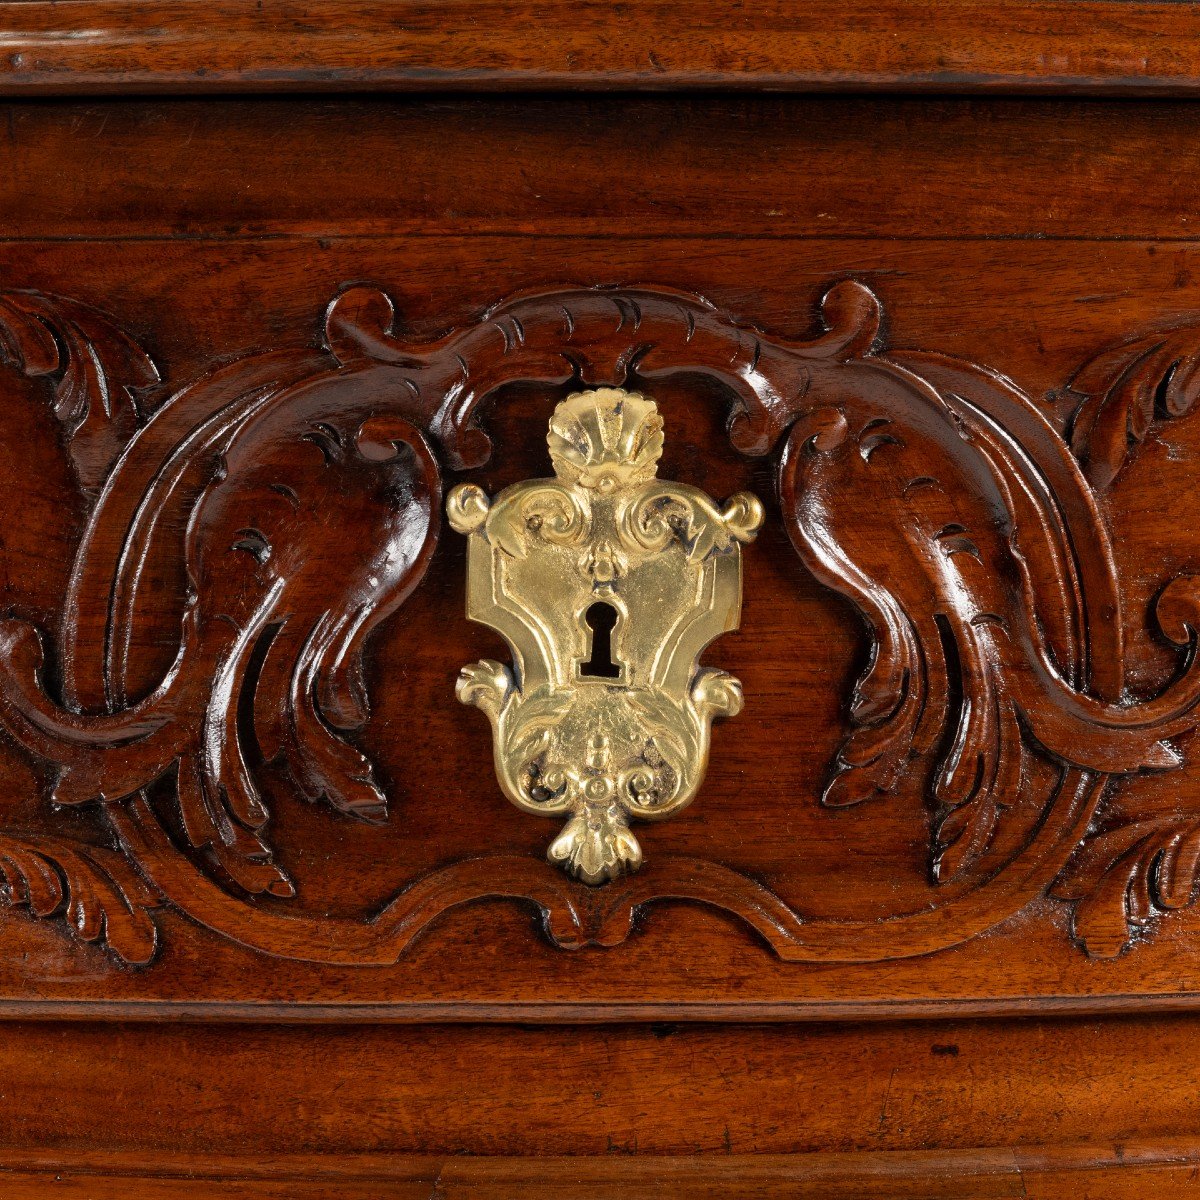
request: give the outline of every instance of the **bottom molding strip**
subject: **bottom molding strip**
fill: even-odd
[[[0,1190],[8,1200],[40,1200],[52,1184],[54,1196],[115,1200],[154,1200],[193,1195],[202,1181],[204,1197],[216,1200],[314,1200],[327,1197],[347,1200],[575,1200],[585,1194],[611,1200],[756,1200],[813,1200],[832,1197],[897,1198],[1037,1197],[1041,1200],[1081,1200],[1085,1197],[1128,1198],[1161,1195],[1200,1197],[1200,1140],[1120,1146],[1041,1146],[909,1152],[816,1153],[787,1155],[556,1157],[464,1157],[306,1154],[271,1156],[137,1154],[103,1151],[45,1153],[0,1150]]]

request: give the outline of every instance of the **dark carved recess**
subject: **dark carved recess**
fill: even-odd
[[[863,284],[836,283],[821,302],[822,334],[788,342],[737,324],[698,297],[662,289],[548,291],[511,299],[466,327],[424,343],[395,336],[391,301],[377,288],[351,287],[329,305],[320,349],[253,354],[213,369],[147,413],[140,397],[158,376],[146,355],[103,315],[73,302],[23,292],[0,295],[0,347],[10,368],[45,383],[90,510],[53,649],[62,689],[44,677],[45,633],[16,617],[0,621],[0,724],[27,752],[55,767],[54,803],[99,806],[112,839],[104,847],[12,831],[0,835],[0,872],[7,897],[140,965],[154,957],[154,909],[169,903],[216,931],[266,953],[322,962],[391,962],[438,913],[474,898],[514,898],[539,905],[548,935],[561,946],[621,943],[640,905],[674,898],[712,906],[742,918],[786,960],[856,962],[927,953],[978,934],[1049,891],[1075,904],[1075,932],[1092,954],[1115,954],[1154,911],[1190,902],[1200,861],[1200,820],[1135,824],[1088,839],[1109,776],[1180,766],[1172,740],[1200,723],[1200,669],[1194,668],[1200,590],[1190,575],[1166,581],[1154,614],[1160,632],[1180,647],[1180,673],[1158,696],[1133,704],[1126,695],[1117,572],[1097,500],[1154,421],[1187,412],[1196,398],[1195,330],[1149,335],[1098,357],[1070,382],[1079,404],[1069,444],[1016,386],[991,370],[934,354],[880,347],[881,305]],[[616,385],[677,375],[709,376],[731,393],[731,443],[746,455],[778,454],[778,487],[788,533],[807,570],[858,608],[872,641],[869,665],[849,698],[849,729],[819,802],[836,807],[885,802],[902,779],[921,772],[934,818],[928,865],[934,881],[959,884],[944,904],[880,921],[828,922],[800,916],[760,883],[713,861],[662,857],[638,875],[592,891],[535,859],[502,855],[459,862],[412,882],[369,921],[278,916],[253,899],[295,893],[265,834],[269,816],[245,738],[287,768],[298,794],[365,822],[386,820],[386,800],[369,763],[348,738],[369,719],[363,659],[371,634],[420,585],[438,541],[443,470],[479,465],[492,449],[479,420],[484,403],[504,384]],[[128,660],[152,559],[180,562],[188,582],[174,661],[150,690],[131,683]],[[171,788],[172,830],[150,792]],[[340,533],[349,522],[357,530],[353,556]]]

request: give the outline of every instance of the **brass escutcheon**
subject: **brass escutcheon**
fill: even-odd
[[[752,541],[765,516],[756,496],[739,492],[722,507],[697,488],[655,478],[664,440],[663,421],[654,402],[637,393],[610,388],[571,395],[555,408],[547,440],[556,478],[528,480],[508,487],[492,500],[477,485],[459,484],[447,497],[451,527],[468,536],[467,616],[501,633],[512,650],[511,666],[487,659],[463,668],[455,690],[460,701],[481,708],[492,722],[495,768],[503,791],[524,812],[569,817],[547,857],[587,884],[598,884],[639,868],[643,854],[628,821],[663,819],[691,803],[704,777],[713,718],[735,716],[744,705],[740,682],[725,671],[699,665],[699,654],[717,637],[738,627],[741,604],[741,543]]]

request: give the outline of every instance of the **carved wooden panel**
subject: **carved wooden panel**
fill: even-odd
[[[697,103],[686,156],[667,137],[676,108],[641,100],[604,119],[574,101],[490,103],[490,137],[510,146],[487,206],[469,189],[479,110],[334,106],[206,105],[185,156],[186,115],[118,105],[105,118],[142,161],[113,160],[108,190],[88,191],[90,111],[14,109],[12,159],[23,180],[25,238],[0,242],[0,454],[0,874],[0,1003],[10,1010],[399,1015],[748,1015],[996,1010],[1191,1003],[1199,989],[1196,590],[1200,538],[1186,515],[1199,455],[1193,250],[1170,250],[1172,214],[1138,198],[1186,147],[1184,133],[1146,116],[1141,152],[1119,141],[1094,170],[1121,198],[1123,239],[1088,257],[1103,222],[1056,189],[1021,147],[1055,129],[1094,150],[1099,108],[997,106],[986,129],[961,108],[846,108],[845,145],[890,129],[873,162],[895,182],[907,123],[943,137],[954,166],[953,237],[928,238],[937,198],[895,184],[890,199],[862,186],[865,168],[831,146],[805,102]],[[467,620],[464,539],[442,531],[446,493],[463,482],[493,493],[547,473],[546,420],[570,392],[632,388],[657,401],[667,428],[661,475],[721,499],[746,490],[764,501],[766,524],[743,555],[742,623],[701,659],[742,681],[745,711],[717,727],[697,802],[669,822],[637,825],[643,868],[591,887],[545,862],[546,827],[505,801],[486,723],[454,698],[461,664],[507,657],[497,634]],[[336,220],[306,195],[247,177],[245,195],[222,187],[245,160],[280,180],[304,166],[296,141],[275,137],[285,110],[323,150],[309,165]],[[548,151],[581,127],[597,149],[576,187],[556,194]],[[642,188],[610,213],[584,201],[623,155]],[[1025,199],[996,216],[972,139],[980,138]],[[136,236],[116,233],[147,172],[172,181]],[[338,174],[338,153],[352,131],[387,170]],[[77,136],[77,185],[55,192],[49,164]],[[434,193],[382,185],[423,154]],[[764,153],[751,187],[737,173],[744,129]],[[784,195],[796,234],[772,233]],[[798,161],[818,165],[802,190],[790,174]],[[432,166],[431,121],[448,151]]]
[[[43,770],[39,822],[5,827],[0,857],[9,904],[152,974],[162,911],[183,914],[216,936],[274,958],[357,966],[402,960],[416,938],[438,939],[444,914],[472,901],[532,903],[555,947],[599,947],[618,960],[644,909],[665,900],[707,906],[745,925],[763,954],[794,964],[865,963],[927,955],[969,941],[1048,897],[1070,914],[1072,940],[1091,957],[1116,956],[1164,913],[1191,903],[1200,859],[1200,821],[1184,812],[1141,811],[1136,781],[1147,772],[1187,774],[1182,741],[1198,722],[1196,578],[1184,570],[1159,581],[1149,636],[1172,648],[1158,679],[1130,688],[1121,582],[1106,512],[1122,473],[1160,421],[1185,420],[1196,399],[1195,327],[1176,321],[1098,353],[1063,385],[1065,427],[995,369],[936,353],[887,347],[880,299],[866,284],[844,278],[825,292],[816,336],[788,340],[740,323],[699,297],[667,288],[550,290],[510,299],[440,338],[404,337],[386,292],[363,284],[342,289],[327,306],[318,347],[245,353],[185,382],[167,380],[113,318],[68,298],[9,291],[0,302],[10,404],[43,403],[54,416],[84,524],[55,614],[42,623],[13,611],[0,627],[0,722],[8,739]],[[709,380],[729,417],[727,451],[769,463],[779,500],[774,516],[811,582],[848,601],[859,618],[862,670],[850,689],[800,671],[773,696],[747,692],[751,710],[785,705],[783,754],[819,758],[804,711],[815,687],[843,726],[819,787],[780,796],[764,775],[740,782],[739,816],[799,809],[844,854],[870,841],[881,811],[910,824],[909,886],[885,907],[826,906],[811,885],[770,887],[750,859],[732,864],[702,805],[691,838],[658,835],[656,859],[636,875],[593,888],[565,879],[536,854],[475,850],[425,868],[376,872],[387,891],[374,900],[351,871],[340,878],[350,912],[306,902],[304,868],[286,866],[273,795],[304,805],[310,832],[357,823],[359,846],[425,808],[423,836],[437,846],[437,813],[468,804],[455,783],[469,773],[476,792],[490,787],[487,759],[427,763],[388,786],[362,747],[374,692],[390,691],[410,721],[463,722],[449,686],[458,658],[436,643],[409,662],[401,624],[398,676],[368,669],[396,614],[418,594],[436,557],[444,480],[515,452],[487,430],[514,383],[559,389],[679,381],[683,394]],[[797,575],[778,536],[762,567]],[[453,603],[465,584],[455,563],[437,607]],[[750,625],[742,658],[757,654]]]

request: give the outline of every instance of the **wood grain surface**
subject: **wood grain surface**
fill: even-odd
[[[211,3],[202,0],[9,0],[0,6],[0,91],[10,93],[343,90],[722,88],[835,90],[1012,91],[1190,94],[1200,85],[1197,19],[1190,5],[1126,0],[953,0],[938,5],[935,21],[926,5],[909,0],[796,3],[783,0],[718,0],[698,7],[650,0],[616,6],[601,0],[541,0],[537,3],[473,0],[296,3],[289,0]]]
[[[1190,1019],[1123,1018],[1082,1023],[1029,1020],[852,1027],[643,1027],[565,1030],[467,1027],[304,1029],[27,1023],[13,1028],[2,1055],[6,1096],[0,1175],[6,1194],[154,1198],[191,1194],[226,1196],[576,1197],[581,1194],[706,1200],[714,1196],[1131,1197],[1153,1192],[1190,1197],[1196,1185],[1194,1022]]]
[[[574,1200],[583,1192],[624,1200],[715,1200],[735,1194],[748,1200],[821,1200],[830,1197],[872,1200],[1023,1197],[1033,1195],[1053,1200],[1125,1200],[1159,1188],[1181,1198],[1195,1195],[1195,1153],[1184,1144],[1108,1148],[1088,1146],[937,1152],[894,1152],[846,1154],[621,1157],[414,1157],[395,1155],[286,1155],[248,1161],[237,1156],[152,1154],[14,1155],[3,1176],[8,1195],[20,1200],[37,1200],[47,1194],[105,1200],[136,1196],[144,1200],[160,1200],[202,1187],[206,1196],[243,1200],[376,1200],[380,1196],[405,1200],[514,1200]]]

